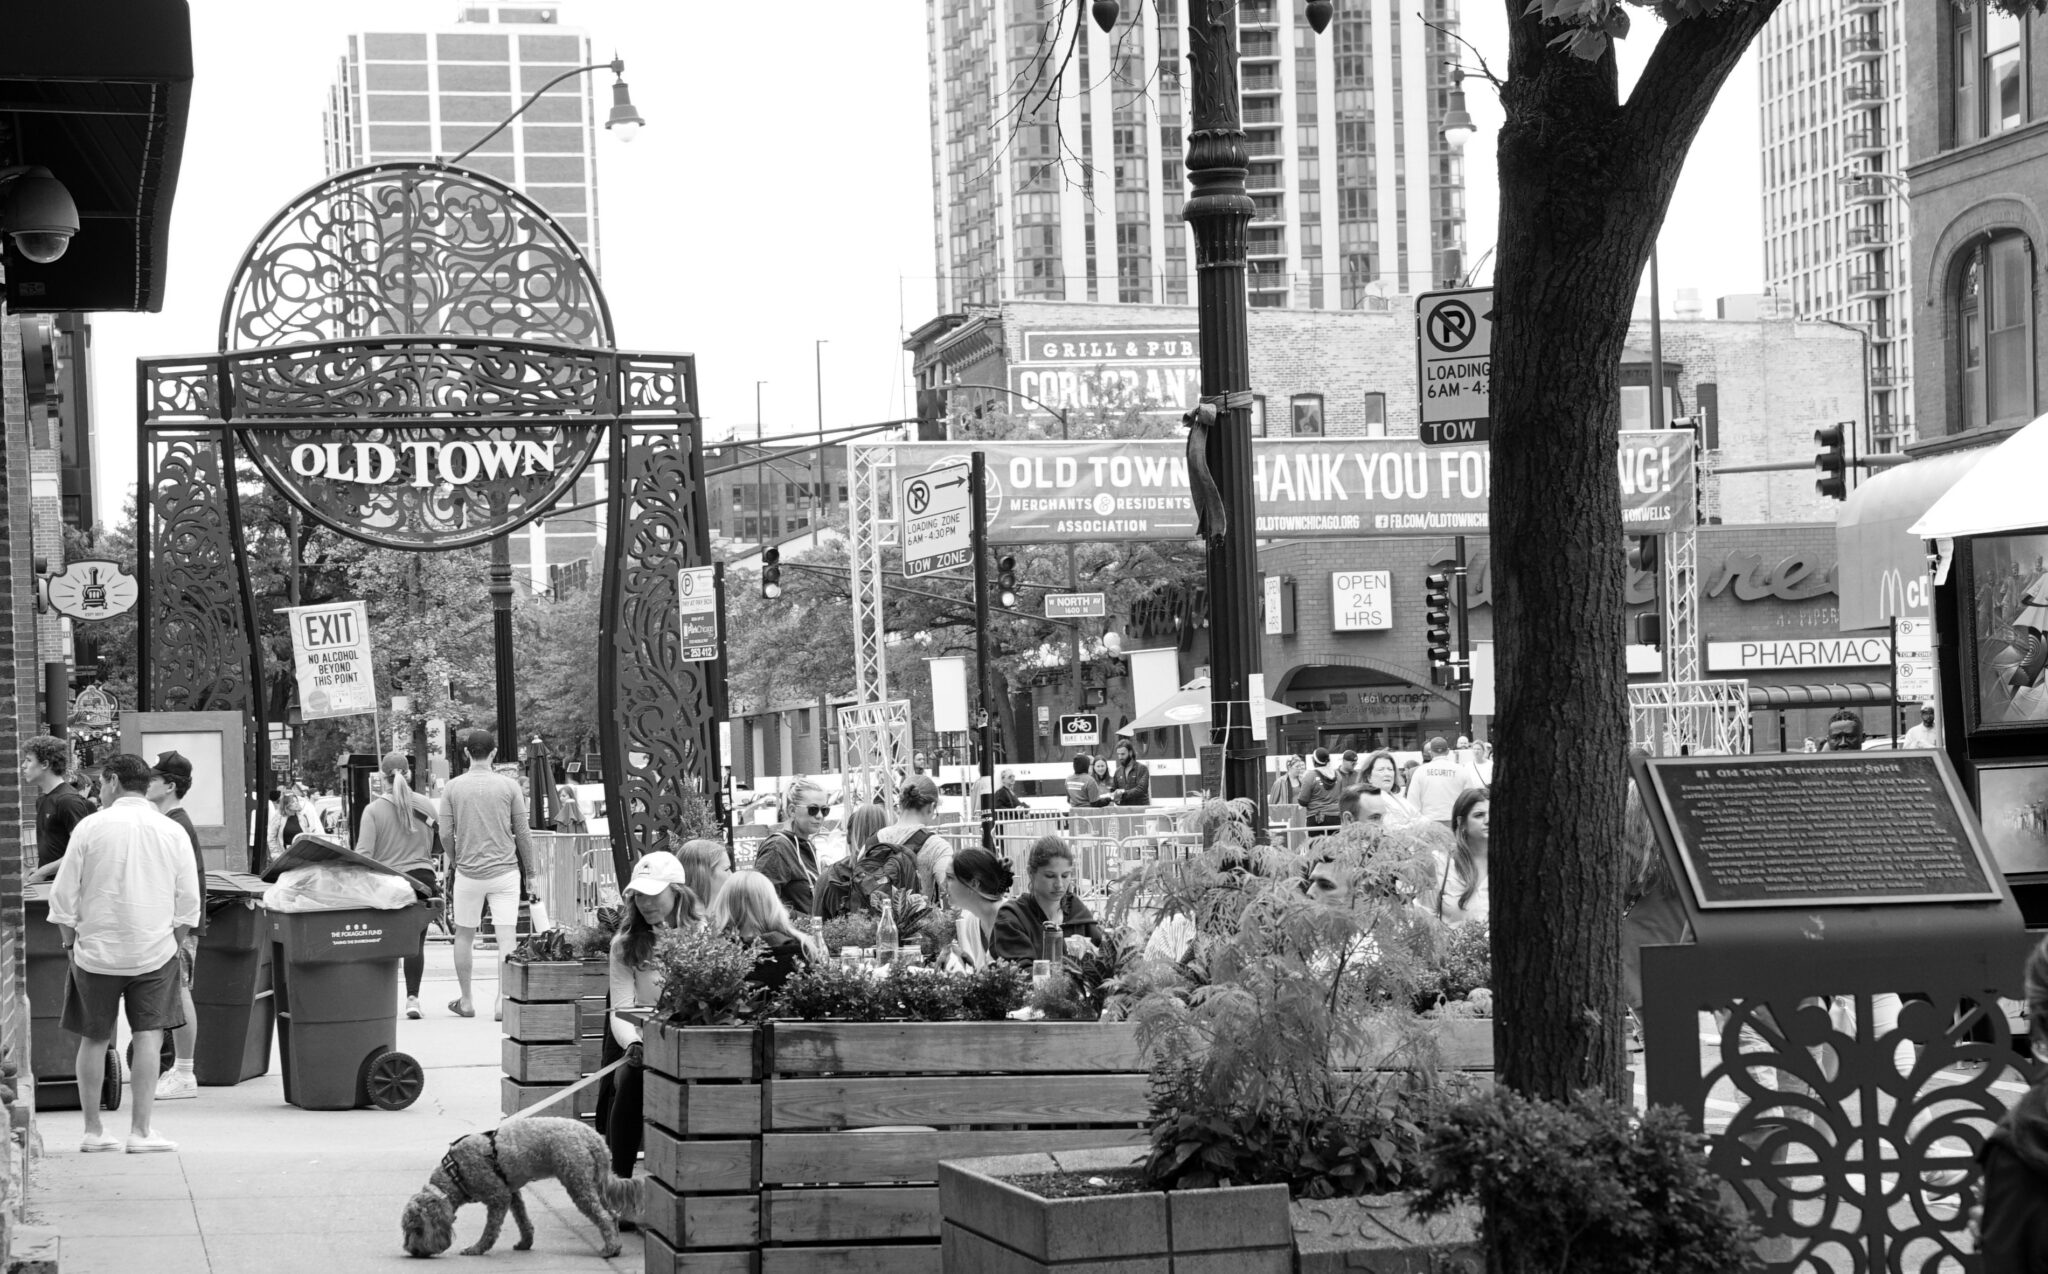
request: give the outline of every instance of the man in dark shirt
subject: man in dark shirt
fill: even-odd
[[[191,994],[199,939],[206,929],[205,890],[206,864],[195,824],[181,803],[193,783],[193,764],[175,750],[158,755],[146,796],[157,809],[183,829],[191,845],[199,877],[202,898],[198,923],[180,940],[179,957],[184,976],[182,990],[185,1025],[173,1030],[174,1068],[161,1074],[154,1093],[159,1101],[192,1098],[198,1096],[193,1064],[196,1045],[197,1017]]]
[[[77,822],[95,811],[92,802],[66,781],[72,763],[68,742],[53,736],[34,736],[23,744],[22,776],[37,789],[36,813],[37,869],[28,876],[27,884],[53,880]]]

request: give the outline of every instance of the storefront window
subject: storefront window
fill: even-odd
[[[2023,235],[2007,233],[1989,238],[1970,248],[1957,284],[1956,322],[1962,427],[1976,428],[2031,419],[2035,412],[2032,321],[2034,305],[2031,245]]]

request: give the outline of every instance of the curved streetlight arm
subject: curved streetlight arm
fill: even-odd
[[[1006,387],[982,383],[972,383],[955,381],[947,383],[942,387],[949,390],[956,389],[974,389],[1005,394],[1032,404],[1050,413],[1061,422],[1063,438],[1067,437],[1070,431],[1067,411],[1055,408],[1034,397]]]
[[[462,152],[446,162],[451,165],[459,163],[495,137],[554,87],[575,76],[597,70],[609,69],[617,76],[622,76],[624,63],[619,58],[606,63],[593,64],[576,68],[557,76],[532,94],[521,106],[489,132]]]

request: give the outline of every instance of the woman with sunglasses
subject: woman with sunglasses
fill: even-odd
[[[956,953],[961,962],[970,970],[979,970],[987,966],[998,912],[1014,882],[1014,870],[1008,862],[983,848],[961,849],[953,855],[946,889],[950,902],[961,912],[956,930]]]
[[[816,886],[820,869],[814,838],[823,831],[833,811],[822,788],[808,780],[800,780],[786,793],[785,822],[763,841],[756,853],[753,869],[769,880],[790,913],[798,915],[814,914]]]

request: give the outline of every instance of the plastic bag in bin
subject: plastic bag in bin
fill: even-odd
[[[284,870],[262,896],[265,908],[280,912],[305,912],[358,909],[397,910],[415,903],[417,895],[408,879],[363,870],[347,863],[327,862]]]

